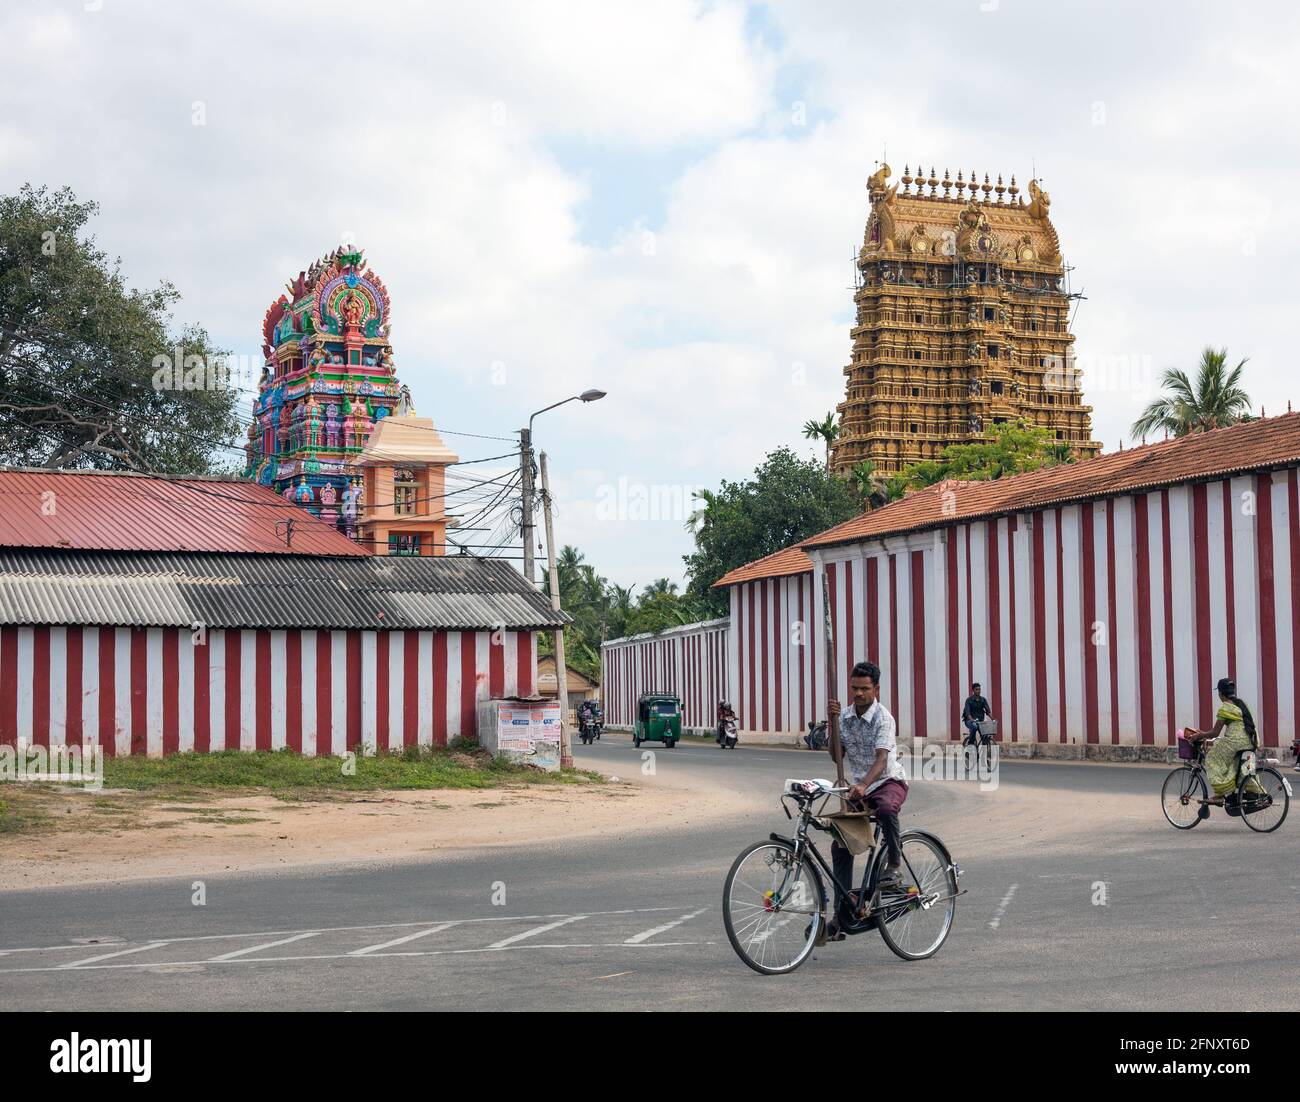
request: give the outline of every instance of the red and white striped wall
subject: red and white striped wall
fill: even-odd
[[[475,735],[478,700],[533,693],[536,685],[536,646],[533,632],[217,630],[198,640],[187,628],[0,627],[0,743],[54,746],[99,743],[108,754],[163,754],[193,750],[290,748],[307,754],[338,754],[360,745],[391,750],[419,744],[444,745],[459,734]]]
[[[806,732],[808,722],[825,716],[824,647],[816,645],[825,632],[821,598],[811,573],[797,575],[759,580],[731,587],[731,632],[729,659],[735,685],[733,702],[742,731]]]
[[[853,660],[869,657],[883,668],[883,696],[905,734],[944,739],[958,735],[960,708],[972,681],[979,680],[1008,741],[1169,746],[1182,726],[1210,727],[1217,706],[1216,681],[1230,675],[1251,708],[1266,746],[1288,745],[1294,736],[1300,666],[1300,515],[1295,468],[1117,497],[810,552],[816,567],[823,567],[833,609],[841,700]],[[760,692],[747,697],[746,725],[775,731],[780,713],[754,706],[793,692],[796,670],[777,664],[779,652],[743,628],[737,639],[741,669],[753,669]],[[732,609],[749,607],[773,581],[735,587]],[[820,597],[821,571],[817,568],[803,579]]]
[[[634,636],[602,643],[602,674],[601,693],[606,725],[617,727],[633,726],[637,699],[642,692],[661,691],[675,693],[682,700],[683,726],[695,728],[712,728],[716,722],[717,705],[721,700],[730,699],[728,685],[727,620],[722,619],[685,626],[653,635]]]

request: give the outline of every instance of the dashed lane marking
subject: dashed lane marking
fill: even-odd
[[[990,928],[996,929],[999,925],[1002,917],[1011,903],[1019,884],[1012,884],[1009,888],[1006,894],[1000,902],[996,911],[989,923]]]
[[[619,942],[567,944],[517,944],[500,948],[488,947],[461,949],[378,952],[359,957],[346,953],[302,955],[298,956],[217,958],[186,961],[168,962],[166,967],[176,969],[191,965],[247,965],[338,960],[368,961],[401,957],[431,957],[539,950],[616,949],[664,949],[716,944],[710,941],[646,942],[633,946]],[[73,970],[80,972],[103,970],[155,970],[162,966],[155,963],[90,964]],[[28,966],[2,970],[0,976],[19,973],[68,972],[64,966]]]
[[[667,931],[703,913],[709,908],[706,907],[667,923],[641,932],[627,939],[623,944],[632,945],[640,944],[651,938]]]
[[[589,917],[585,914],[572,916],[534,928],[501,940],[488,946],[488,950],[497,950],[506,948],[514,944],[576,921],[582,920]]]
[[[318,931],[311,931],[269,942],[250,946],[211,958],[206,963],[213,963],[226,960],[230,960],[267,949],[314,937],[320,936]]]
[[[447,921],[407,935],[378,944],[351,951],[348,956],[364,956],[440,932],[458,924],[456,921]]]
[[[103,954],[77,961],[67,962],[56,967],[60,970],[75,969],[84,966],[92,965],[98,962],[112,958],[141,952],[165,946],[169,942],[163,941],[156,941],[151,943],[110,953]]]
[[[152,939],[151,945],[156,945],[230,939],[275,937],[307,932],[324,934],[374,930],[423,928],[438,920],[425,920],[417,921],[330,927],[319,927],[237,933],[219,933],[203,935],[191,935]],[[534,921],[572,917],[558,914],[511,915],[507,914],[456,920],[459,924]],[[55,945],[15,948],[0,950],[0,955],[19,953],[33,953],[81,949],[86,946],[73,943],[63,943]],[[665,907],[631,908],[587,912],[586,917],[597,917],[670,911],[675,908]]]

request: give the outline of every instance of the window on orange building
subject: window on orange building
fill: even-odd
[[[408,468],[399,468],[394,471],[394,513],[400,515],[413,515],[416,510],[416,484],[414,472]]]

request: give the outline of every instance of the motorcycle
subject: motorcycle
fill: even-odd
[[[581,742],[585,745],[589,745],[600,739],[603,728],[603,717],[600,712],[593,710],[579,714],[579,735]]]
[[[717,713],[717,720],[715,728],[715,742],[723,749],[734,748],[737,741],[737,721],[734,711],[728,702],[719,702]]]
[[[809,721],[809,733],[802,738],[808,749],[816,751],[828,751],[829,741],[827,731],[827,723],[824,719],[820,721]]]
[[[721,722],[717,741],[722,749],[735,749],[738,742],[738,724],[735,715],[729,715]]]

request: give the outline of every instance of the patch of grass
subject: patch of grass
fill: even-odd
[[[118,789],[147,790],[160,798],[209,795],[215,790],[263,790],[275,795],[295,797],[387,789],[408,790],[443,788],[492,788],[507,784],[559,784],[599,782],[600,774],[582,769],[548,773],[492,756],[469,741],[455,740],[458,745],[446,748],[413,747],[354,758],[310,757],[291,751],[225,751],[175,754],[164,758],[136,756],[110,758],[105,760],[105,784]]]
[[[16,793],[15,795],[0,801],[0,834],[9,833],[19,833],[50,826],[55,823],[55,817],[46,811],[40,799],[24,798],[26,793]]]

